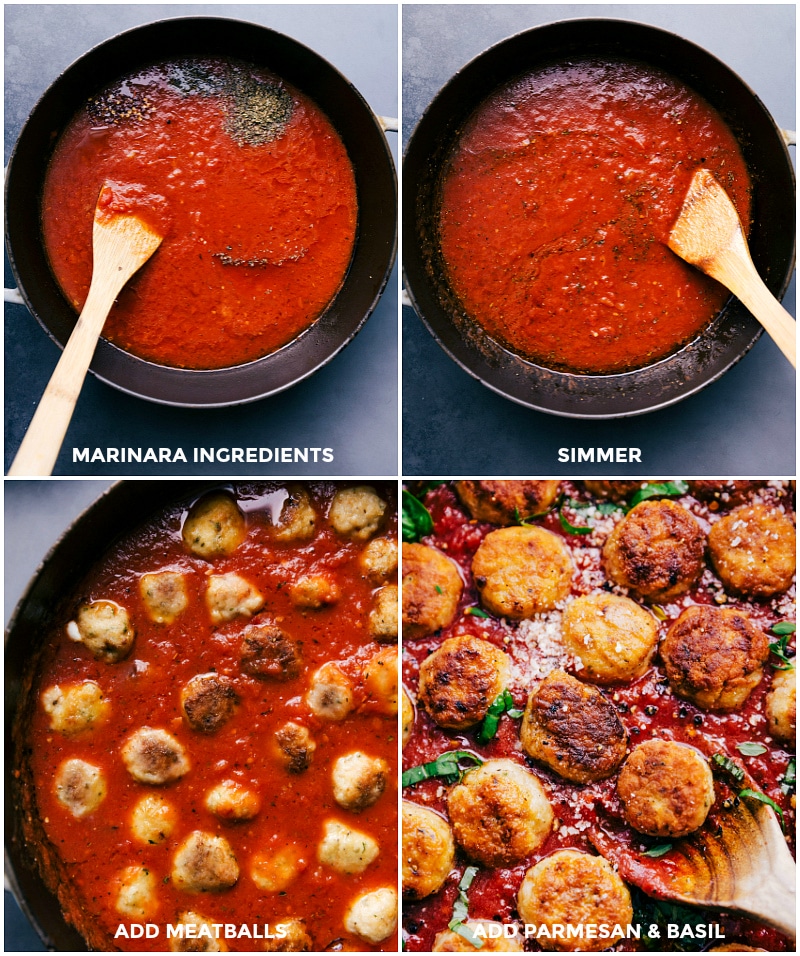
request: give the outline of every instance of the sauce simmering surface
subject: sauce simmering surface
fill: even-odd
[[[728,291],[676,257],[665,244],[695,169],[706,166],[732,197],[747,232],[750,219],[750,180],[737,141],[718,113],[697,94],[670,75],[636,62],[586,59],[545,67],[493,93],[471,116],[452,153],[441,184],[440,246],[448,279],[469,317],[512,351],[545,366],[579,373],[606,374],[644,366],[667,356],[704,329],[728,299]]]
[[[355,178],[344,145],[328,119],[312,101],[265,70],[230,60],[210,59],[161,64],[121,80],[91,100],[73,120],[57,144],[46,177],[42,202],[43,235],[51,266],[64,293],[76,310],[82,309],[92,276],[91,226],[100,189],[107,181],[118,198],[114,210],[133,212],[164,233],[164,242],[152,260],[124,288],[105,325],[104,336],[121,348],[161,365],[194,368],[219,368],[246,363],[279,349],[317,320],[344,281],[354,246],[358,221]]]

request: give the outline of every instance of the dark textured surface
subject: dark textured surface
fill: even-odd
[[[327,475],[394,474],[397,470],[397,275],[396,268],[372,317],[353,342],[317,374],[280,395],[248,405],[199,411],[161,406],[133,399],[88,376],[56,468],[57,475]],[[309,46],[343,72],[379,115],[397,116],[397,9],[391,5],[320,6],[192,5],[22,5],[5,8],[5,161],[23,123],[41,93],[75,58],[108,37],[136,25],[168,17],[200,15],[240,19],[268,26]],[[6,305],[5,466],[9,466],[60,353],[23,306]],[[333,447],[333,464],[194,464],[190,458],[194,447]],[[189,464],[72,464],[72,447],[183,448]],[[388,140],[397,161],[397,135],[389,132]],[[6,258],[5,286],[14,285]]]
[[[703,392],[668,409],[627,420],[584,422],[533,412],[494,394],[461,370],[440,349],[411,309],[403,308],[403,473],[407,475],[473,474],[507,476],[608,475],[643,476],[664,473],[755,475],[795,474],[795,373],[765,335],[743,361]],[[405,144],[425,107],[452,74],[485,48],[517,32],[555,20],[589,16],[635,20],[668,29],[706,48],[736,71],[764,102],[779,126],[792,127],[795,121],[795,7],[778,5],[590,5],[494,6],[410,5],[403,8],[403,131]],[[590,465],[557,462],[558,448],[571,447],[636,447],[642,449],[642,465]],[[795,280],[783,303],[794,314]]]

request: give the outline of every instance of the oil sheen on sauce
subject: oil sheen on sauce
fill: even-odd
[[[446,274],[467,315],[508,348],[531,361],[556,369],[589,374],[610,374],[645,366],[669,355],[704,329],[727,301],[727,290],[680,260],[665,245],[695,169],[706,166],[731,195],[747,232],[750,220],[750,180],[737,141],[716,110],[673,76],[634,61],[582,59],[548,66],[516,80],[491,95],[468,120],[442,176],[439,237]]]
[[[319,317],[342,284],[353,251],[357,226],[357,201],[354,174],[345,147],[328,119],[312,101],[269,72],[233,60],[205,59],[160,64],[123,79],[96,96],[76,115],[59,140],[47,171],[42,200],[42,227],[49,260],[62,291],[77,311],[82,308],[90,284],[92,219],[102,185],[110,183],[115,199],[110,211],[134,212],[165,235],[161,248],[122,292],[105,325],[104,336],[119,347],[149,361],[168,366],[209,369],[240,365],[270,353],[297,337]]]

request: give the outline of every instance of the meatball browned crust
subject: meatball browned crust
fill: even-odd
[[[765,598],[784,592],[790,587],[796,568],[796,535],[793,523],[782,511],[759,504],[738,508],[719,520],[711,529],[708,542],[711,560],[726,589],[754,598]]]
[[[472,572],[484,606],[495,615],[518,620],[551,610],[569,593],[573,571],[573,564],[568,550],[559,537],[543,528],[521,526],[501,529],[489,533],[476,551],[472,564]]]
[[[606,859],[573,849],[560,850],[541,860],[526,872],[518,894],[518,911],[524,923],[548,927],[598,925],[627,927],[634,920],[630,892]],[[594,939],[587,936],[559,937],[554,934],[551,938],[544,937],[538,940],[544,949],[564,951],[592,951],[607,949],[618,942],[620,938]]]
[[[523,940],[519,934],[506,939],[503,935],[495,936],[489,936],[492,927],[502,925],[490,920],[467,920],[462,924],[473,933],[483,943],[479,951],[482,954],[489,952],[523,952]],[[454,930],[446,929],[436,935],[431,952],[466,952],[474,954],[478,951],[475,945]]]
[[[537,776],[510,759],[493,759],[466,773],[461,782],[450,790],[447,800],[448,812],[456,841],[469,857],[482,865],[490,867],[508,867],[518,864],[545,842],[552,828],[553,812],[547,796]]]
[[[409,801],[402,800],[402,897],[411,900],[419,900],[436,892],[440,889],[454,865],[455,846],[450,826],[444,818],[432,810]]]
[[[455,490],[459,498],[467,510],[474,519],[504,526],[515,525],[523,519],[546,512],[558,497],[559,481],[518,480],[514,481],[475,481],[463,480],[455,483]]]
[[[636,747],[626,761],[619,776],[617,787],[626,820],[638,831],[653,836],[677,838],[685,836],[702,826],[714,801],[715,796],[713,778],[708,762],[698,751],[688,745],[671,741],[651,739]]]
[[[617,525],[607,540],[603,549],[603,562],[607,574],[612,581],[629,589],[645,600],[654,602],[671,600],[688,590],[702,573],[706,537],[695,518],[679,504],[668,500],[646,500],[634,507]]]
[[[675,693],[704,709],[728,711],[740,708],[763,676],[763,666],[769,655],[768,637],[742,611],[704,606],[693,606],[684,610],[670,627],[659,649],[670,684]]]
[[[583,482],[585,488],[589,493],[598,497],[617,502],[623,501],[631,497],[647,483],[643,480],[620,481],[602,480],[588,480]]]
[[[511,665],[507,654],[483,639],[467,635],[460,635],[447,640],[421,664],[418,700],[438,725],[450,729],[465,729],[482,721],[491,705],[510,681]]]
[[[293,679],[299,675],[302,663],[300,645],[275,624],[259,624],[247,628],[243,633],[239,649],[240,665],[243,672],[259,680],[276,680],[281,681]]]
[[[180,698],[182,711],[188,724],[196,731],[207,734],[214,734],[234,715],[239,699],[232,682],[228,678],[212,673],[198,675],[191,679],[181,690]]]
[[[582,683],[564,671],[557,670],[548,675],[529,697],[520,732],[521,743],[527,754],[545,764],[566,780],[582,784],[607,778],[612,775],[625,758],[628,737],[625,729],[612,703],[595,687]]]
[[[456,614],[463,584],[456,565],[442,553],[431,547],[421,544],[402,544],[402,605],[403,637],[410,639],[425,637],[452,623]]]
[[[770,734],[779,741],[792,744],[796,737],[796,667],[792,666],[786,670],[774,672],[771,688],[766,699],[766,712]]]
[[[732,480],[694,480],[688,482],[691,493],[700,500],[711,501],[721,501],[734,504],[742,503],[746,499],[749,492],[763,485],[764,481]]]

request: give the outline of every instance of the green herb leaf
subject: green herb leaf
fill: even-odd
[[[670,497],[682,495],[688,493],[688,485],[685,481],[677,480],[678,481],[656,482],[651,482],[647,483],[632,496],[630,506],[632,508],[647,499],[655,497]]]
[[[762,803],[771,807],[778,815],[780,819],[782,828],[785,828],[785,822],[783,812],[779,806],[768,795],[746,788],[739,792],[738,797],[745,798],[754,799]]]
[[[402,497],[402,540],[408,542],[415,542],[433,532],[433,521],[426,507],[408,491],[403,490]]]
[[[796,631],[796,624],[789,621],[781,621],[772,626],[771,631],[774,634],[781,636],[794,634]]]
[[[673,848],[673,843],[666,843],[657,845],[642,853],[643,856],[653,858],[658,858],[664,855]]]
[[[783,662],[783,666],[771,665],[778,670],[789,670],[794,668],[794,657],[787,657],[788,644],[793,632],[786,631],[780,636],[778,641],[769,644],[769,648],[771,653]]]
[[[570,508],[573,504],[572,499],[567,499],[563,496],[559,499],[558,506],[558,515],[561,526],[569,535],[583,535],[592,533],[593,528],[586,526],[575,526],[571,524],[564,514],[563,508],[566,503]]]
[[[767,748],[763,745],[756,742],[743,742],[736,745],[736,749],[744,756],[757,756],[767,752]]]
[[[556,503],[545,511],[522,517],[517,507],[515,507],[514,512],[515,523],[519,525],[524,525],[533,521],[545,518],[556,507]]]
[[[477,949],[483,949],[484,941],[475,935],[469,927],[459,922],[454,921],[449,924],[449,928],[461,936]]]
[[[426,482],[420,483],[420,492],[424,494],[447,483],[443,481],[432,481],[430,482]]]
[[[520,709],[512,708],[507,711],[507,715],[513,719],[517,719],[521,718],[524,714],[524,710]]]
[[[789,794],[796,789],[796,758],[792,757],[783,776],[783,780],[780,787],[781,791],[785,794]]]
[[[654,615],[659,621],[663,621],[667,620],[667,614],[664,608],[659,605],[654,604],[650,606]]]
[[[744,780],[745,774],[744,770],[734,761],[730,758],[720,753],[715,753],[712,757],[712,762],[730,774],[737,783],[741,783]]]
[[[453,916],[448,925],[450,930],[456,932],[478,949],[483,948],[483,941],[473,933],[471,929],[463,924],[468,917],[469,902],[467,893],[476,875],[478,868],[474,866],[470,866],[465,869],[458,886],[458,895],[453,908]]]
[[[707,911],[691,908],[669,901],[652,899],[636,887],[631,887],[631,894],[634,912],[633,924],[641,926],[641,943],[647,950],[663,952],[668,925],[692,927],[702,925],[707,919]],[[678,951],[697,951],[697,942],[692,938],[670,940],[670,947]],[[648,933],[652,927],[660,927],[660,932],[650,937]]]
[[[435,587],[435,589],[438,594],[442,594],[444,592],[443,591],[440,585],[436,584]]]
[[[490,615],[480,608],[476,606],[473,606],[466,608],[465,613],[480,618],[488,619]]]
[[[619,510],[624,510],[623,506],[618,503],[610,501],[604,501],[602,502],[598,502],[595,506],[597,513],[603,516],[607,516]]]
[[[476,766],[483,764],[482,759],[467,751],[447,751],[433,761],[410,768],[402,774],[402,787],[410,786],[431,778],[440,778],[446,783],[454,783],[460,781],[466,768],[460,766],[461,762],[470,763]]]
[[[499,723],[503,713],[510,713],[513,709],[513,698],[509,690],[505,689],[494,701],[490,706],[484,719],[478,737],[481,742],[487,742],[495,737],[499,727]],[[521,711],[514,712],[521,716]]]

